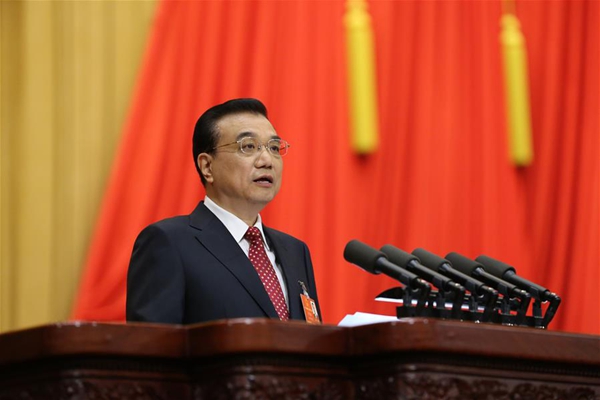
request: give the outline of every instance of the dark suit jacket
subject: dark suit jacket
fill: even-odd
[[[190,216],[179,216],[163,220],[146,227],[140,234],[135,243],[128,271],[126,316],[128,321],[139,321],[180,324],[187,324],[219,319],[247,317],[279,318],[252,264],[222,222],[202,203],[201,201]],[[267,241],[283,271],[288,291],[290,318],[305,320],[300,298],[301,287],[298,281],[305,282],[311,298],[318,302],[311,259],[307,246],[302,242],[286,234],[263,226]]]

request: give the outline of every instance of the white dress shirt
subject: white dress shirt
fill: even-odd
[[[224,209],[218,205],[207,196],[205,195],[204,204],[224,225],[247,256],[249,255],[250,243],[244,237],[249,227],[245,222],[230,212]],[[260,230],[267,255],[270,261],[273,266],[278,279],[287,304],[289,309],[289,302],[287,289],[281,268],[276,262],[275,252],[269,247],[264,233],[260,213],[254,226]]]

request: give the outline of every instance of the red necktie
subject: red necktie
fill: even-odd
[[[264,287],[268,294],[281,320],[286,321],[289,319],[289,315],[287,305],[282,291],[281,286],[274,269],[266,253],[263,242],[261,233],[259,229],[255,227],[250,227],[244,236],[250,243],[249,254],[249,259],[256,270],[262,282]]]

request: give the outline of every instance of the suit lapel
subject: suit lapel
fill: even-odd
[[[253,298],[266,315],[272,318],[278,318],[277,313],[259,277],[250,261],[236,242],[227,229],[215,215],[201,202],[196,208],[190,216],[190,226],[197,230],[195,235],[200,244],[206,248],[215,258],[237,278],[240,283]]]
[[[285,243],[277,232],[263,225],[263,229],[269,243],[276,255],[277,261],[282,269],[286,284],[288,294],[289,302],[290,319],[298,319],[305,320],[301,307],[300,296],[301,290],[298,281],[304,279],[296,272],[303,270],[294,265],[298,263],[297,256],[291,253]]]

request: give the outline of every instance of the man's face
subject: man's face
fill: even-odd
[[[219,135],[217,146],[221,146],[229,143],[233,144],[218,148],[212,156],[211,173],[207,180],[208,184],[209,196],[224,208],[236,214],[236,211],[246,212],[255,210],[259,211],[273,199],[280,189],[283,165],[282,158],[271,154],[268,150],[263,147],[259,152],[253,155],[248,155],[241,152],[238,144],[234,142],[245,137],[254,137],[264,146],[270,139],[279,138],[270,121],[260,114],[241,113],[223,117],[217,124]]]

